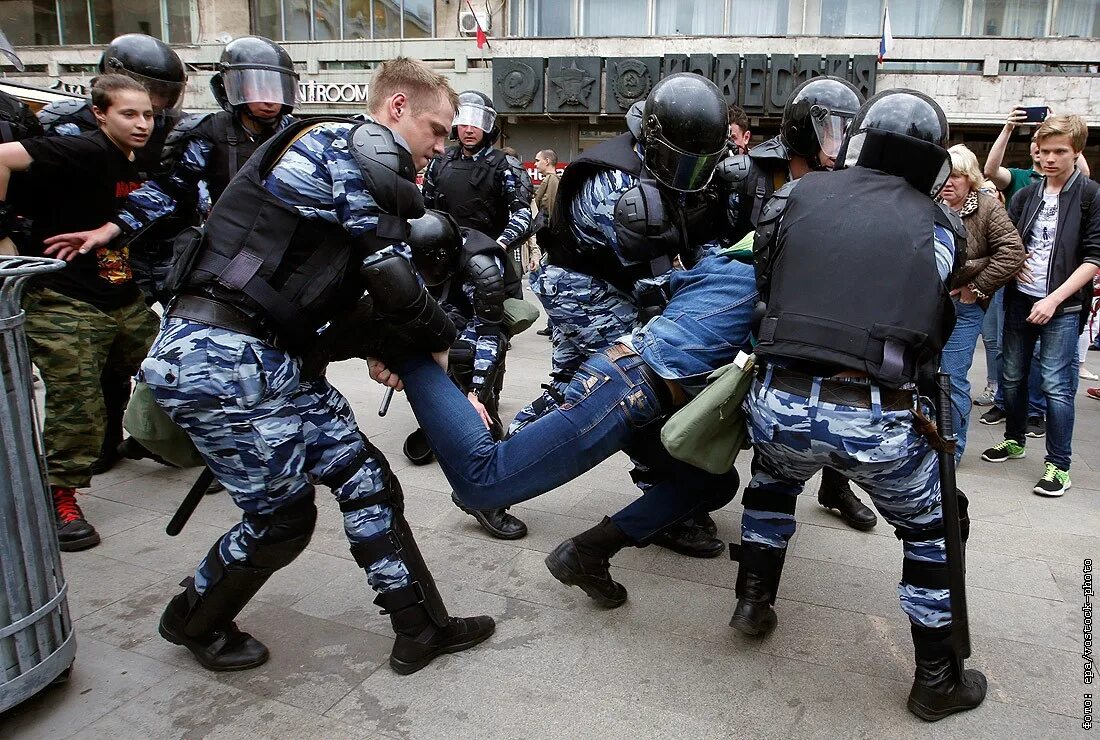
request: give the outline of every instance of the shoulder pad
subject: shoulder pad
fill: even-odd
[[[53,102],[41,109],[38,113],[38,117],[41,124],[48,129],[63,123],[74,123],[88,130],[93,130],[96,126],[91,109],[90,100],[72,99]]]
[[[635,186],[622,193],[615,205],[613,213],[618,255],[625,264],[649,263],[663,255],[676,255],[682,245],[681,230],[673,220],[669,207],[665,203],[660,190],[652,181],[642,180]]]
[[[518,158],[511,155],[505,155],[506,162],[514,168],[523,168],[522,163]]]
[[[403,219],[417,218],[424,215],[425,209],[423,198],[415,182],[416,173],[410,153],[396,141],[392,131],[383,125],[373,122],[367,122],[355,126],[348,134],[349,148],[363,176],[366,188],[381,210],[390,215]]]
[[[779,219],[787,206],[787,201],[791,192],[797,184],[799,180],[793,180],[783,185],[782,187],[775,191],[765,204],[761,212],[758,226],[767,223],[772,223]]]
[[[169,146],[192,136],[195,131],[201,124],[214,116],[213,111],[200,114],[190,114],[178,121],[168,134],[165,141],[165,146]]]
[[[716,174],[720,180],[733,184],[736,188],[755,178],[754,170],[759,169],[750,156],[742,154],[731,154],[721,160],[716,168]]]
[[[965,240],[969,237],[964,223],[959,215],[942,202],[937,202],[938,210],[936,221],[951,231],[956,238]]]
[[[780,137],[776,136],[750,149],[748,156],[754,159],[769,159],[786,161],[790,161],[790,155],[786,146],[782,141]]]

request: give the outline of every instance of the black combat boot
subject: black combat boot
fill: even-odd
[[[785,549],[772,548],[753,543],[742,543],[737,549],[731,543],[731,559],[740,560],[735,589],[737,601],[730,625],[747,636],[765,636],[773,630],[777,623],[777,617],[773,607],[786,553]]]
[[[858,530],[867,531],[873,528],[877,522],[877,516],[871,509],[863,504],[851,490],[848,480],[840,473],[830,468],[823,468],[822,473],[822,479],[818,494],[818,502],[825,508],[836,511],[845,523]]]
[[[718,533],[718,526],[712,517],[710,512],[702,512],[694,515],[692,519],[709,537],[716,537]]]
[[[219,672],[244,670],[260,666],[269,659],[269,651],[263,644],[248,633],[238,629],[233,619],[272,574],[269,570],[230,566],[225,568],[225,576],[202,595],[196,592],[192,578],[185,579],[181,584],[186,589],[170,601],[161,618],[159,632],[167,641],[187,648],[201,665],[209,670]]]
[[[721,555],[725,548],[725,543],[707,532],[704,526],[694,519],[690,518],[665,529],[653,538],[652,543],[689,557],[702,558],[713,558]]]
[[[401,510],[395,507],[388,539],[400,545],[397,554],[409,574],[410,582],[407,586],[378,594],[374,602],[389,616],[396,635],[389,662],[394,672],[404,675],[418,671],[440,655],[464,651],[487,639],[495,630],[495,622],[489,615],[461,618],[450,616]],[[379,538],[351,549],[361,566],[380,552],[374,548],[384,544]]]
[[[93,476],[102,474],[112,469],[122,457],[117,448],[124,438],[123,423],[124,412],[130,396],[131,384],[129,375],[122,375],[111,369],[105,367],[101,373],[100,383],[104,401],[105,415],[104,435],[98,457],[92,464],[91,471]]]
[[[474,510],[462,504],[454,493],[452,493],[452,501],[461,511],[474,517],[481,527],[493,537],[504,540],[515,540],[525,537],[528,532],[527,526],[524,522],[508,512],[506,508],[487,510]]]
[[[576,585],[601,605],[608,608],[620,607],[627,599],[627,590],[612,578],[609,571],[610,558],[623,548],[635,544],[606,516],[600,524],[562,543],[546,557],[545,562],[552,575],[566,585]]]
[[[925,721],[937,721],[951,714],[975,708],[981,704],[986,695],[987,683],[985,676],[976,669],[963,669],[963,661],[957,657],[951,641],[951,627],[931,628],[911,623],[916,665],[913,685],[907,702],[908,710]]]

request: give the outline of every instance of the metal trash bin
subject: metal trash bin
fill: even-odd
[[[3,443],[0,453],[0,713],[30,697],[68,671],[75,657],[76,643],[67,603],[67,587],[62,571],[53,508],[49,496],[44,457],[33,390],[33,382],[20,299],[27,280],[34,275],[60,269],[65,263],[56,259],[0,255],[0,392],[0,437]]]

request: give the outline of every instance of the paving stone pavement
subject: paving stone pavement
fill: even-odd
[[[409,518],[453,614],[492,614],[499,630],[483,647],[438,660],[414,676],[398,677],[385,664],[393,635],[347,550],[337,507],[320,497],[318,529],[307,552],[268,583],[238,621],[270,645],[273,659],[259,670],[213,675],[155,634],[160,611],[215,538],[238,518],[226,495],[206,497],[182,535],[170,539],[163,529],[195,474],[130,460],[95,480],[81,505],[104,538],[99,548],[63,556],[79,645],[71,680],[0,716],[0,738],[634,738],[641,737],[1062,738],[1082,735],[1082,575],[1083,559],[1100,557],[1100,404],[1079,392],[1072,488],[1062,499],[1041,499],[1029,490],[1042,471],[1042,445],[1033,440],[1026,460],[997,465],[980,462],[980,451],[1004,431],[972,421],[969,449],[957,476],[969,494],[974,525],[968,552],[969,597],[974,656],[968,664],[986,671],[989,695],[981,708],[929,726],[905,711],[913,663],[908,627],[895,597],[901,562],[901,546],[883,522],[868,534],[849,529],[804,494],[777,604],[780,625],[766,640],[746,640],[728,627],[736,566],[725,557],[695,561],[655,547],[627,550],[615,558],[613,573],[631,593],[625,606],[609,612],[551,578],[541,560],[558,542],[589,527],[635,496],[620,454],[569,484],[513,510],[531,527],[528,538],[512,542],[493,541],[453,505],[439,466],[409,467],[400,447],[415,421],[399,396],[384,421],[375,414],[382,394],[359,361],[331,367],[330,378],[347,395],[371,440],[387,454],[405,488]],[[507,415],[535,396],[549,366],[549,341],[531,331],[513,339],[502,407]],[[724,538],[737,539],[741,496],[715,516]],[[971,377],[980,393],[985,365],[980,343]],[[1090,366],[1100,371],[1100,354],[1090,354]],[[747,481],[749,455],[737,467]]]

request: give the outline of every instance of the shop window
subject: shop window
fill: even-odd
[[[730,0],[729,19],[729,34],[742,36],[771,35],[786,35],[788,31],[788,10],[789,4],[787,0]]]
[[[648,0],[588,0],[583,3],[584,21],[582,32],[584,36],[638,36],[647,35],[648,27]]]
[[[656,0],[655,31],[657,35],[721,35],[724,31],[725,0]],[[767,4],[761,1],[761,5]]]
[[[904,3],[894,3],[890,5],[890,16],[892,33],[897,36],[942,37],[960,36],[963,30],[964,0],[911,0]]]
[[[1095,38],[1100,37],[1100,3],[1095,0],[1060,0],[1056,10],[1052,35],[1067,37]]]
[[[971,33],[979,36],[1030,37],[1041,37],[1045,34],[1048,0],[973,0]]]
[[[826,36],[873,36],[880,35],[883,11],[881,0],[821,0],[820,34]]]
[[[301,40],[330,40],[428,38],[434,36],[434,0],[251,0],[252,32],[278,40],[296,41]]]
[[[176,43],[190,43],[192,39],[192,20],[190,0],[0,0],[0,26],[14,45],[61,45],[106,44],[115,37],[127,33],[142,33]]]

